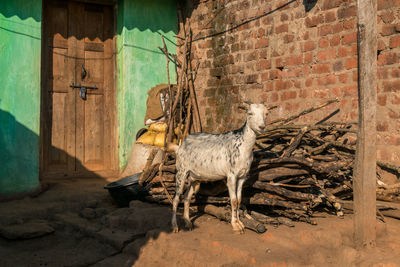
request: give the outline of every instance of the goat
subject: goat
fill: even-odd
[[[256,134],[262,133],[266,126],[265,121],[268,110],[263,104],[251,104],[248,106],[247,119],[245,123],[241,128],[221,134],[195,133],[187,136],[181,146],[170,147],[170,150],[176,150],[176,166],[177,170],[176,179],[176,192],[173,202],[172,226],[174,233],[179,231],[176,219],[176,211],[180,196],[182,193],[186,179],[189,177],[189,188],[185,194],[184,201],[184,219],[186,228],[191,229],[192,224],[189,218],[189,208],[192,195],[197,193],[200,187],[200,182],[206,182],[222,180],[226,179],[231,203],[232,213],[231,224],[235,232],[244,233],[244,226],[239,217],[239,210],[241,201],[242,187],[247,177],[253,158],[253,154],[252,150],[256,140]]]

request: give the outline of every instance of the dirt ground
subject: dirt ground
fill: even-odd
[[[37,197],[0,203],[0,266],[164,266],[400,266],[400,220],[385,218],[386,222],[377,221],[377,237],[376,248],[368,250],[358,251],[354,249],[352,237],[353,227],[352,215],[346,215],[344,219],[322,213],[317,219],[318,225],[314,226],[304,223],[294,223],[295,227],[267,225],[268,231],[263,234],[258,234],[249,230],[243,235],[233,234],[230,224],[218,220],[208,215],[193,214],[195,228],[192,232],[183,230],[176,234],[170,232],[170,207],[136,201],[132,201],[129,208],[118,208],[113,203],[107,191],[102,188],[108,182],[98,179],[83,179],[74,181],[62,181],[51,184],[49,189]]]

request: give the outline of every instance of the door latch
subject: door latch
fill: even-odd
[[[79,96],[84,100],[86,100],[87,89],[94,89],[92,90],[98,89],[97,86],[90,86],[80,85],[76,85],[73,83],[69,86],[73,89],[78,88],[80,88],[80,91]]]

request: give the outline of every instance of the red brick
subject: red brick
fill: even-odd
[[[396,53],[381,53],[378,57],[377,64],[381,66],[384,65],[389,65],[394,64],[398,62],[398,54]]]
[[[400,103],[400,97],[396,95],[393,95],[393,100],[392,98],[391,103],[395,105],[399,105]]]
[[[292,86],[292,82],[287,80],[286,81],[278,80],[276,81],[275,82],[275,90],[280,91],[278,90],[283,90],[290,89]]]
[[[256,49],[260,48],[264,48],[269,46],[269,39],[267,38],[259,38],[256,42],[255,47]]]
[[[323,7],[322,5],[323,10],[326,10],[336,8],[343,4],[347,2],[346,0],[326,0],[328,1],[324,1]]]
[[[378,105],[382,106],[386,106],[387,99],[387,95],[383,95],[381,94],[377,96],[377,101]]]
[[[284,14],[281,14],[280,21],[281,19],[281,22],[287,21],[289,18],[289,17],[286,13],[282,13]]]
[[[270,80],[270,76],[269,72],[265,72],[261,74],[261,80],[262,82],[269,81]]]
[[[290,66],[299,65],[303,63],[303,59],[301,54],[300,56],[295,56],[286,58],[286,62],[285,60],[287,66]]]
[[[330,64],[317,64],[313,66],[313,73],[320,74],[325,73],[329,73],[331,71]]]
[[[300,104],[298,103],[295,104],[291,103],[286,103],[284,109],[289,112],[291,113],[294,112],[298,111],[300,107]]]
[[[377,5],[378,10],[389,9],[394,7],[395,6],[400,6],[400,1],[398,0],[378,0]]]
[[[305,82],[306,87],[311,87],[313,84],[313,78],[307,78]]]
[[[330,60],[336,58],[336,49],[328,49],[330,50],[320,51],[317,55],[317,60],[322,61]]]
[[[387,69],[388,68],[379,68],[378,67],[377,72],[378,79],[388,79],[389,75],[389,73]]]
[[[391,48],[395,48],[400,46],[400,35],[396,35],[396,36],[391,37],[389,43],[389,47]]]
[[[307,65],[306,65],[302,67],[302,74],[305,75],[309,75],[311,72],[311,67]]]
[[[306,64],[310,64],[312,62],[313,58],[313,57],[312,53],[307,53],[309,54],[305,54],[304,57],[304,63]]]
[[[392,110],[389,110],[388,114],[389,116],[389,118],[394,119],[400,119],[400,113],[398,113]],[[396,145],[400,144],[400,142],[399,142],[397,143],[396,144]],[[400,141],[400,138],[399,139]]]
[[[286,101],[291,99],[295,99],[297,96],[297,92],[295,91],[285,91],[283,92],[282,92],[280,96],[281,96],[281,101]]]
[[[353,44],[350,48],[350,54],[348,55],[352,56],[350,55],[355,56],[358,54],[358,48],[356,44],[354,46]]]
[[[354,43],[357,41],[357,33],[355,32],[353,33],[347,34],[343,36],[342,41],[342,45]]]
[[[384,92],[396,92],[400,91],[400,80],[394,80],[396,81],[384,82],[383,84],[383,88]]]
[[[400,78],[400,69],[396,68],[395,68],[393,69],[392,70],[391,77],[394,78]]]
[[[325,15],[325,23],[329,23],[335,21],[336,19],[336,15],[334,11],[329,11],[331,12],[326,12]]]
[[[343,87],[342,92],[343,90],[343,95],[346,96],[354,97],[358,96],[358,87],[356,86],[345,86],[347,87]]]
[[[318,25],[323,23],[324,21],[323,16],[321,15],[318,16],[308,17],[305,19],[305,23],[306,27],[310,28],[311,27],[316,27]]]
[[[335,87],[337,88],[332,88],[331,91],[333,96],[338,97],[342,97],[342,93],[340,89],[341,88],[339,88]]]
[[[332,66],[333,71],[337,72],[343,70],[343,62],[341,61],[337,61],[333,63]]]
[[[343,22],[340,22],[336,24],[332,27],[332,33],[334,34],[339,33],[343,31]]]
[[[331,85],[336,83],[336,76],[334,75],[327,75],[329,76],[322,77],[317,80],[317,85],[320,86],[324,86]]]
[[[338,17],[338,19],[343,19],[351,17],[355,17],[357,11],[355,6],[346,6],[341,8],[337,11]]]
[[[255,74],[251,74],[253,75],[248,75],[246,78],[245,82],[247,83],[245,84],[250,84],[257,83],[258,81],[259,75]]]
[[[347,73],[342,73],[344,74],[340,74],[339,77],[339,82],[344,83],[348,82],[347,81],[348,76]]]
[[[323,26],[322,26],[318,28],[318,32],[319,36],[325,36],[332,33],[332,26],[330,25],[325,25]]]
[[[321,48],[325,48],[329,46],[329,39],[327,38],[321,38],[319,42],[319,47]]]
[[[355,29],[355,20],[353,19],[345,21],[343,23],[343,28],[347,30],[351,29]]]
[[[271,98],[270,98],[272,102],[277,102],[279,99],[279,94],[275,92],[274,91],[271,95]]]
[[[264,91],[268,91],[266,92],[272,91],[274,90],[273,83],[273,81],[269,81],[269,82],[264,83]]]
[[[303,45],[303,52],[311,51],[315,49],[316,46],[314,41],[306,41],[308,42],[304,42]]]
[[[310,36],[309,31],[306,31],[303,35],[303,40],[308,40],[309,38],[309,34]]]
[[[350,58],[352,59],[347,59],[345,63],[345,65],[346,69],[350,69],[357,68],[358,61],[357,58]]]
[[[339,47],[338,52],[338,57],[347,57],[348,55],[348,51],[347,47]]]
[[[330,45],[331,47],[336,46],[340,44],[340,40],[341,40],[340,36],[335,36],[331,38],[330,41]]]
[[[322,98],[324,99],[329,98],[329,89],[317,89],[313,91],[313,97],[316,98]]]
[[[395,25],[382,25],[380,33],[383,36],[389,36],[395,34],[397,32],[396,29]]]
[[[277,34],[285,32],[288,32],[288,24],[282,24],[282,25],[275,27],[275,33]]]
[[[268,60],[260,60],[258,63],[258,65],[260,69],[261,70],[270,69],[271,67],[271,62]]]
[[[394,13],[391,11],[383,11],[379,16],[385,24],[386,23],[392,23],[395,19]]]
[[[276,58],[275,61],[275,66],[276,68],[280,67],[284,67],[284,63],[282,58]]]
[[[305,89],[299,91],[299,97],[302,98],[307,98],[308,97],[308,93],[307,90],[303,90]]]
[[[288,43],[293,42],[294,38],[294,35],[290,34],[286,34],[288,35],[285,35],[283,39],[284,41],[284,43]]]

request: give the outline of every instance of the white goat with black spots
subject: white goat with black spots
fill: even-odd
[[[260,134],[265,129],[266,125],[265,119],[268,112],[267,108],[262,104],[250,104],[248,108],[247,119],[244,125],[239,129],[220,134],[195,133],[188,136],[186,138],[180,147],[175,146],[176,154],[176,166],[177,170],[176,179],[176,193],[173,202],[172,226],[174,232],[178,232],[178,227],[176,217],[177,206],[184,187],[185,181],[188,177],[190,186],[185,195],[184,202],[184,218],[186,227],[192,229],[192,224],[189,218],[189,210],[190,200],[193,194],[197,193],[200,187],[200,182],[207,182],[227,179],[227,185],[230,197],[232,212],[232,216],[231,223],[234,231],[244,233],[244,225],[239,219],[239,210],[241,201],[242,187],[246,179],[253,160],[253,149],[256,139],[256,134]]]

